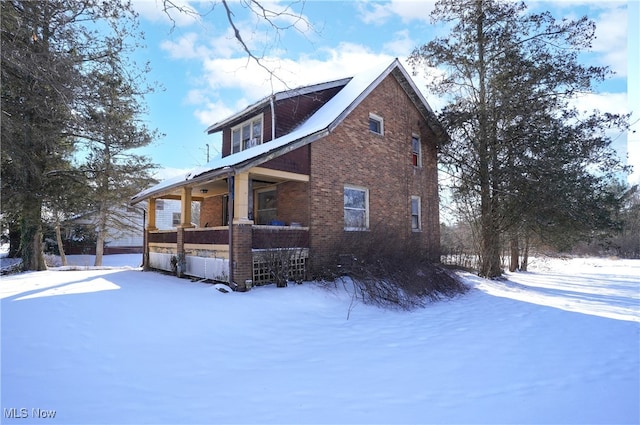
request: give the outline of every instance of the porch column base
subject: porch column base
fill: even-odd
[[[234,267],[234,280],[237,285],[237,290],[242,292],[251,289],[247,286],[246,281],[253,279],[253,267],[252,244],[252,226],[248,224],[233,224],[233,251],[232,255]]]

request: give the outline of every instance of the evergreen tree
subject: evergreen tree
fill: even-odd
[[[38,1],[8,0],[0,3],[2,15],[1,77],[2,103],[2,214],[10,229],[20,229],[20,244],[18,254],[22,256],[24,269],[39,270],[46,268],[42,248],[42,220],[44,204],[60,205],[61,191],[66,190],[69,177],[76,180],[82,177],[77,170],[73,171],[70,162],[78,153],[77,139],[81,138],[85,140],[95,135],[95,123],[88,121],[86,111],[92,109],[99,111],[106,106],[100,104],[105,98],[93,95],[92,82],[96,73],[109,69],[105,64],[118,63],[136,47],[126,41],[131,38],[137,39],[136,27],[137,17],[128,2],[116,0],[58,0]],[[127,71],[121,66],[113,81],[127,78]],[[126,165],[131,167],[132,157]]]
[[[448,98],[451,102],[441,111],[440,118],[451,134],[451,143],[443,147],[442,156],[444,163],[455,177],[454,194],[463,205],[475,205],[479,239],[480,275],[491,278],[501,275],[501,248],[506,236],[516,241],[520,229],[548,234],[577,234],[597,226],[606,227],[612,223],[609,213],[618,207],[606,189],[614,173],[623,170],[604,131],[611,126],[624,126],[624,118],[594,111],[586,118],[570,105],[577,94],[591,91],[594,83],[603,80],[609,73],[608,68],[581,65],[578,54],[589,48],[596,26],[586,18],[557,21],[548,13],[527,14],[525,4],[493,0],[440,0],[431,16],[437,21],[453,23],[449,35],[432,41],[415,49],[410,59],[415,66],[443,67],[447,72],[430,86],[433,91]]]
[[[104,245],[110,230],[125,230],[131,225],[126,206],[130,198],[143,188],[155,182],[151,177],[151,173],[155,167],[146,157],[134,154],[132,150],[149,144],[156,135],[140,121],[140,114],[144,111],[139,98],[141,85],[135,79],[131,79],[131,67],[123,68],[121,63],[111,61],[102,67],[92,72],[87,80],[93,88],[92,100],[85,111],[88,131],[84,139],[89,153],[84,166],[89,175],[92,192],[90,196],[96,213],[97,240],[95,266],[101,265]]]
[[[2,212],[17,222],[20,230],[20,241],[19,252],[26,270],[41,270],[46,268],[42,251],[42,211],[49,175],[63,162],[67,161],[73,149],[73,140],[67,136],[68,125],[73,119],[71,104],[75,96],[74,83],[78,76],[77,62],[65,50],[74,44],[67,21],[78,8],[61,2],[2,1],[1,5],[2,11],[2,61],[1,66],[2,84]]]

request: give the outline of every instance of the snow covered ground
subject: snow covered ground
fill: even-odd
[[[357,303],[347,319],[351,299],[346,292],[328,292],[310,283],[286,288],[262,287],[247,293],[221,293],[209,285],[138,270],[140,255],[105,256],[106,269],[58,270],[3,276],[0,283],[2,329],[1,342],[2,423],[126,424],[299,423],[536,423],[640,423],[640,260],[573,259],[535,261],[531,272],[508,274],[508,280],[486,281],[467,274],[462,275],[473,289],[466,295],[411,312],[387,311]],[[93,264],[92,257],[73,258],[80,267]]]

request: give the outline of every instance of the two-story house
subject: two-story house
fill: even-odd
[[[147,189],[132,198],[131,204],[148,201],[149,217],[146,231],[144,264],[147,268],[169,270],[181,261],[183,274],[228,281],[241,290],[247,285],[269,282],[263,263],[266,253],[296,249],[296,258],[288,265],[292,274],[303,273],[306,278],[335,263],[341,254],[339,245],[347,236],[369,231],[382,223],[399,239],[419,245],[434,263],[439,261],[439,225],[437,171],[437,147],[447,136],[427,102],[398,59],[352,77],[276,93],[209,127],[207,133],[222,132],[222,155],[205,166]],[[161,231],[156,228],[156,206],[159,199],[181,199],[181,223],[175,231]],[[201,202],[199,227],[193,227],[190,212],[192,201]]]

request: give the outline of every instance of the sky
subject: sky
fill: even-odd
[[[259,21],[245,6],[248,1],[229,1],[235,24],[247,45],[275,74],[275,78],[250,59],[235,38],[222,3],[206,1],[171,0],[172,5],[185,9],[197,10],[201,16],[181,12],[176,8],[163,12],[167,0],[133,0],[134,7],[139,14],[146,47],[135,52],[135,60],[142,62],[149,61],[152,70],[148,78],[159,90],[146,96],[148,126],[164,134],[154,144],[141,151],[159,166],[158,179],[165,179],[203,165],[220,152],[220,134],[206,135],[206,128],[273,92],[351,76],[373,65],[399,58],[408,71],[412,70],[407,60],[413,49],[447,33],[445,28],[432,24],[429,15],[435,6],[433,1],[308,1],[302,2],[268,0],[259,2],[266,8],[288,12],[273,19],[280,28],[279,32]],[[596,23],[596,39],[589,54],[584,55],[585,63],[598,66],[609,66],[615,75],[598,85],[595,92],[580,99],[580,107],[615,113],[632,112],[631,122],[635,123],[629,133],[610,134],[619,154],[638,169],[629,179],[631,183],[640,183],[640,151],[638,43],[639,1],[560,0],[552,2],[527,1],[530,12],[550,11],[555,18],[575,18],[586,15]],[[444,100],[427,91],[425,73],[419,73],[414,80],[436,112],[444,105]]]

